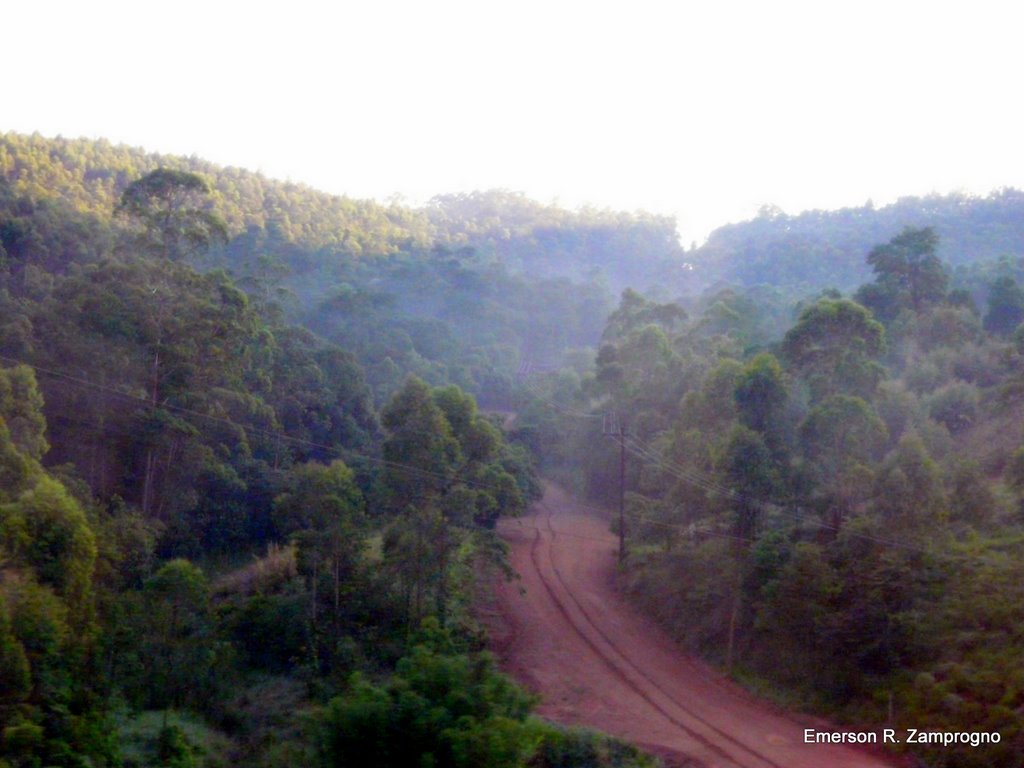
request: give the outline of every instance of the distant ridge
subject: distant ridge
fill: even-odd
[[[724,226],[714,231],[705,245],[688,255],[702,284],[719,281],[740,286],[768,284],[810,293],[829,286],[849,291],[871,277],[864,257],[874,245],[886,242],[905,227],[933,226],[939,237],[939,257],[954,267],[1000,258],[1024,256],[1024,192],[1008,188],[980,198],[960,194],[907,197],[885,207],[864,206],[833,211],[811,211],[792,216],[766,208],[759,217],[746,222]]]
[[[211,202],[236,236],[255,231],[301,248],[311,269],[324,260],[388,256],[399,252],[438,250],[460,260],[500,263],[512,272],[584,281],[601,278],[614,294],[628,287],[658,293],[663,299],[699,294],[710,289],[770,285],[794,295],[807,295],[832,286],[849,292],[871,277],[864,258],[872,246],[888,240],[906,226],[934,226],[940,238],[939,256],[955,267],[999,258],[1024,256],[1024,192],[1008,188],[980,198],[959,194],[904,198],[880,209],[870,204],[833,211],[811,211],[792,216],[768,207],[754,220],[718,227],[700,249],[687,251],[680,246],[674,220],[665,216],[592,209],[572,211],[532,200],[520,193],[501,189],[438,196],[422,208],[331,195],[302,184],[273,180],[258,172],[220,166],[199,158],[164,155],[103,140],[50,138],[35,134],[0,133],[0,176],[15,193],[42,200],[59,200],[80,212],[108,218],[122,190],[133,180],[160,166],[196,172],[209,178],[215,190]]]

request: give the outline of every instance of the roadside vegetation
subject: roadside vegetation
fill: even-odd
[[[496,671],[470,609],[478,573],[508,574],[495,520],[521,512],[539,493],[538,468],[599,502],[618,504],[620,455],[625,454],[627,559],[622,583],[689,647],[813,710],[862,724],[999,731],[998,749],[923,752],[933,766],[1015,766],[1023,763],[1024,533],[1024,201],[1012,189],[984,199],[907,199],[894,206],[789,217],[777,211],[717,231],[703,247],[681,248],[671,219],[644,214],[561,210],[504,190],[438,197],[420,209],[338,198],[243,171],[96,142],[0,135],[0,766],[386,765],[647,766],[648,758],[600,735],[556,728],[531,717],[532,699]]]
[[[120,192],[106,211],[75,197],[76,184],[50,177],[35,197],[12,189],[24,171],[7,165],[0,181],[0,767],[52,766],[405,766],[646,766],[654,763],[635,750],[597,734],[557,728],[531,716],[534,699],[497,672],[470,611],[474,573],[510,575],[494,525],[499,515],[517,515],[539,492],[529,449],[503,435],[500,418],[484,415],[446,366],[423,363],[435,383],[425,383],[410,347],[397,342],[388,378],[370,384],[365,371],[374,353],[356,345],[361,357],[303,326],[283,287],[250,275],[238,280],[206,261],[238,244],[229,219],[209,204],[215,192],[204,176],[160,167],[145,174],[88,178],[116,182]],[[453,367],[462,353],[433,338]],[[48,155],[41,170],[57,172],[62,166]]]
[[[1021,399],[1024,358],[1024,298],[1015,260],[1003,259],[954,274],[938,257],[934,230],[908,228],[865,254],[874,277],[849,296],[829,289],[794,306],[792,323],[779,335],[734,296],[699,305],[694,313],[627,291],[606,326],[594,366],[581,376],[549,375],[533,385],[544,394],[522,428],[565,437],[546,459],[563,467],[577,463],[583,493],[610,506],[618,504],[620,454],[626,455],[625,490],[627,560],[621,572],[622,586],[684,644],[776,698],[861,726],[999,732],[1001,743],[984,747],[909,748],[936,766],[1018,766],[1024,759],[1022,613],[1024,410]],[[973,299],[979,283],[989,286],[980,304]]]

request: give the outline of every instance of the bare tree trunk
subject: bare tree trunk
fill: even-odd
[[[314,558],[313,565],[313,573],[311,594],[312,596],[311,617],[314,628],[316,628],[317,618],[317,595],[318,573],[318,559]]]
[[[148,516],[150,511],[150,502],[153,478],[153,469],[154,461],[152,448],[148,448],[146,456],[146,463],[144,475],[144,482],[142,504],[142,511],[144,516]]]
[[[153,447],[147,449],[142,505],[143,515],[149,516],[152,498],[154,465]],[[154,356],[151,381],[151,404],[154,410],[158,403],[158,393],[160,356],[159,351],[160,339],[158,335]]]
[[[340,566],[338,556],[333,557],[333,575],[334,597],[334,618],[336,627],[339,621],[340,607]]]
[[[438,564],[439,572],[437,599],[438,618],[442,626],[446,626],[447,618],[446,614],[448,595],[448,550],[447,531],[441,536],[441,551]]]
[[[736,626],[740,604],[740,591],[737,586],[734,596],[730,617],[728,636],[726,662],[726,669],[728,673],[731,673],[733,665]]]
[[[416,524],[415,569],[415,600],[414,604],[415,616],[417,623],[422,614],[423,564],[423,540],[422,521],[417,519]]]
[[[164,491],[167,483],[167,478],[171,477],[171,469],[180,445],[181,438],[176,438],[168,448],[161,491]],[[160,502],[157,508],[156,515],[158,519],[163,519],[165,505],[168,494],[162,492],[159,494]]]

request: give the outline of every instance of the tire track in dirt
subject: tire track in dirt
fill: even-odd
[[[682,653],[652,622],[629,608],[613,587],[615,541],[604,521],[581,512],[567,495],[552,484],[545,485],[545,497],[525,519],[501,521],[500,532],[511,545],[511,562],[521,575],[524,594],[517,585],[499,584],[496,591],[499,614],[508,642],[499,650],[504,668],[542,696],[539,713],[559,722],[594,727],[645,746],[679,764],[735,768],[877,768],[898,764],[882,755],[840,745],[802,744],[803,726],[743,691],[700,662]],[[821,723],[813,724],[820,730],[840,730]]]
[[[678,701],[624,654],[593,619],[575,596],[554,562],[552,547],[547,548],[548,559],[552,570],[568,598],[577,608],[585,621],[607,645],[612,654],[605,651],[587,637],[587,632],[572,619],[544,576],[537,558],[537,549],[542,535],[538,527],[535,543],[531,550],[531,557],[551,597],[559,606],[567,620],[586,641],[596,654],[602,658],[611,671],[621,679],[663,716],[731,765],[740,768],[788,768],[763,755],[722,731]],[[687,716],[714,733],[712,737],[704,736],[693,723],[689,724],[674,716],[641,686],[636,684],[624,670],[623,666],[637,674],[669,700]],[[558,536],[551,524],[552,509],[542,501],[537,504],[544,512],[544,521],[553,541]],[[740,759],[730,750],[719,745],[724,742],[745,753]]]

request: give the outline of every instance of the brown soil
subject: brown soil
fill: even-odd
[[[804,727],[833,732],[839,729],[820,722],[799,722],[769,703],[757,700],[708,666],[681,651],[663,630],[628,604],[614,587],[616,541],[606,521],[585,511],[557,486],[546,484],[544,497],[525,518],[502,521],[498,529],[511,546],[511,561],[522,580],[497,584],[495,603],[485,620],[504,669],[540,696],[539,714],[559,723],[592,727],[632,742],[662,757],[668,765],[740,766],[744,768],[869,768],[898,765],[896,759],[848,746],[804,743]]]

